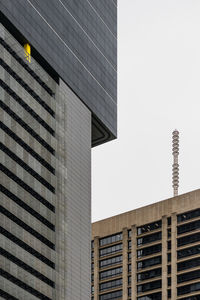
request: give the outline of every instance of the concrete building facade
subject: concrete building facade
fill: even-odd
[[[103,220],[96,222],[92,224],[92,273],[91,296],[92,300],[107,300],[111,299],[134,300],[165,300],[169,299],[176,300],[200,300],[200,189],[192,192],[175,197],[144,207]]]
[[[116,60],[116,1],[112,1],[108,4],[104,1],[49,1],[23,0],[19,1],[1,0],[0,6],[0,167],[0,299],[19,300],[34,300],[38,299],[51,300],[86,300],[90,298],[91,258],[91,148],[116,137],[116,71],[113,65]]]

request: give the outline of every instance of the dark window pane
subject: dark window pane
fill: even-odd
[[[200,215],[200,209],[197,209],[195,210],[181,214],[177,216],[177,219],[178,223],[181,222],[194,218],[199,217]]]
[[[160,232],[158,232],[156,233],[142,237],[137,239],[137,244],[138,246],[153,242],[159,240],[161,240],[162,236],[162,233]]]
[[[155,230],[159,228],[161,228],[162,224],[162,221],[160,220],[155,222],[147,224],[146,224],[140,227],[137,227],[137,234],[139,235],[144,233],[149,232],[153,230]]]
[[[113,243],[119,241],[123,240],[122,239],[122,233],[119,233],[117,234],[105,237],[100,239],[99,244],[100,242],[100,246],[102,246]]]
[[[178,296],[181,295],[194,292],[197,291],[199,291],[200,289],[200,282],[192,284],[188,285],[185,285],[177,288],[177,292]]]
[[[193,222],[185,224],[184,224],[180,226],[178,226],[177,231],[178,234],[180,234],[195,230],[199,229],[200,227],[200,220],[198,220]]]
[[[179,271],[191,268],[198,266],[200,266],[200,257],[190,260],[178,263],[177,266],[177,270]]]
[[[162,246],[163,245],[160,244],[156,245],[149,247],[138,250],[137,251],[137,257],[140,258],[144,256],[146,256],[156,253],[160,252],[162,250]]]
[[[149,279],[161,276],[161,268],[156,268],[158,269],[155,269],[148,271],[140,273],[137,274],[137,280],[138,282]]]
[[[192,235],[181,237],[182,238],[178,238],[177,243],[178,247],[181,246],[188,244],[193,243],[200,241],[200,233],[197,233]]]
[[[116,264],[118,264],[122,262],[122,255],[118,255],[120,256],[117,256],[110,258],[102,260],[99,262],[100,268],[106,267],[109,266]]]

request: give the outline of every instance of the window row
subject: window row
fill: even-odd
[[[55,155],[55,150],[36,132],[21,118],[14,112],[1,100],[0,101],[0,108],[1,108],[14,120],[22,127],[34,138],[48,151],[52,154]]]
[[[192,284],[182,286],[177,288],[177,294],[178,296],[181,295],[194,292],[197,291],[199,291],[200,289],[200,282]]]
[[[185,224],[184,224],[180,226],[178,226],[177,231],[178,234],[180,234],[195,230],[200,229],[200,220],[198,220],[193,222]]]
[[[21,288],[40,299],[50,300],[52,299],[48,297],[43,294],[37,290],[33,288],[27,284],[20,280],[16,277],[7,272],[2,269],[0,271],[0,275]]]
[[[100,248],[99,253],[100,257],[112,254],[112,253],[116,253],[117,252],[122,251],[122,244],[119,244],[115,245],[101,249]]]
[[[119,279],[118,279],[106,282],[100,284],[99,287],[100,291],[108,289],[110,289],[121,286],[122,284],[122,278],[121,278]]]
[[[11,130],[3,123],[0,120],[0,128],[7,134],[16,142],[22,147],[32,156],[37,160],[47,169],[53,174],[55,174],[55,169],[36,152],[17,135]]]
[[[39,252],[34,249],[24,242],[8,231],[2,227],[0,227],[0,234],[4,235],[6,237],[25,250],[40,260],[44,263],[51,267],[51,268],[55,269],[55,263],[50,260],[43,255]]]
[[[200,257],[190,260],[181,262],[177,264],[177,270],[179,271],[195,267],[200,266]]]
[[[47,200],[37,192],[33,189],[27,184],[12,172],[2,164],[0,162],[0,170],[10,178],[14,181],[21,187],[31,195],[45,206],[50,210],[53,212],[55,212],[55,207]]]
[[[200,209],[197,209],[195,210],[181,214],[180,213],[177,217],[177,221],[178,223],[181,222],[188,220],[193,218],[200,217]]]
[[[137,257],[140,258],[144,256],[146,256],[156,253],[160,252],[162,250],[162,246],[163,245],[160,244],[156,245],[149,247],[138,250],[137,251]]]
[[[52,135],[55,136],[55,132],[40,116],[33,110],[32,110],[30,106],[24,102],[22,98],[17,95],[6,83],[1,80],[0,81],[0,85],[7,93],[8,94],[20,105],[36,120]]]
[[[195,255],[200,253],[200,245],[196,245],[196,246],[188,248],[181,250],[180,249],[177,253],[177,257],[178,259],[183,258],[189,256]]]
[[[19,75],[15,73],[1,58],[0,61],[0,65],[2,65],[5,70],[23,87],[40,105],[53,117],[55,118],[55,112],[46,104],[44,100],[43,100],[36,94],[34,90],[29,87],[24,81],[23,79],[18,76]]]
[[[137,274],[137,281],[139,282],[153,278],[155,278],[161,276],[161,273],[162,269],[160,268],[156,268],[158,269],[155,269],[148,271],[140,273]]]
[[[8,252],[4,249],[0,247],[0,255],[4,256],[6,258],[18,266],[31,274],[37,278],[44,282],[50,286],[54,288],[55,287],[55,283],[44,275],[36,270],[19,259],[13,255]]]
[[[161,256],[157,256],[159,257],[156,257],[148,259],[138,262],[137,263],[137,268],[138,270],[149,267],[159,264],[161,264],[162,259]]]
[[[55,231],[55,225],[50,222],[36,211],[33,209],[28,205],[11,192],[3,186],[0,183],[0,191],[8,197],[18,205],[21,207],[33,216],[38,220],[44,224],[46,226],[53,231]]]
[[[120,256],[116,256],[111,258],[105,259],[100,261],[99,264],[100,268],[106,267],[109,266],[116,264],[118,264],[122,262],[122,255],[118,255]]]
[[[194,243],[200,241],[200,233],[198,233],[191,235],[182,237],[177,239],[177,245],[178,247],[189,244]]]
[[[105,237],[106,238],[101,238],[99,241],[100,246],[102,246],[116,242],[121,241],[122,239],[122,233],[118,233],[118,234],[113,235]]]
[[[120,274],[122,274],[122,267],[117,267],[119,268],[110,269],[106,271],[100,272],[99,276],[100,280],[102,280],[106,278],[117,276]]]
[[[158,281],[153,281],[148,283],[142,284],[137,286],[137,292],[140,293],[145,292],[156,289],[161,288],[162,284],[162,281],[160,280],[156,280]]]
[[[118,299],[122,297],[122,290],[118,290],[120,291],[117,291],[109,293],[104,294],[99,296],[99,300],[109,300],[114,299],[112,300],[117,299]]]
[[[153,241],[161,240],[162,236],[162,233],[160,232],[158,232],[156,233],[142,237],[137,239],[137,245],[140,246],[145,244],[155,242]]]
[[[192,272],[181,274],[182,275],[178,275],[177,280],[178,284],[179,283],[192,280],[199,278],[200,278],[200,270],[197,270]]]
[[[162,293],[160,292],[157,293],[149,294],[145,296],[139,297],[138,296],[137,300],[162,300]]]
[[[146,224],[140,227],[137,227],[137,233],[138,235],[143,234],[147,232],[149,232],[155,230],[159,228],[161,228],[162,224],[162,221],[160,220],[152,223]]]

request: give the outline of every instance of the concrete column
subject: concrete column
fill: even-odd
[[[172,220],[171,225],[171,290],[172,294],[171,296],[171,300],[176,300],[177,298],[177,218],[176,213],[173,213],[171,219]]]
[[[94,240],[94,300],[98,300],[99,292],[99,237],[95,237]]]
[[[163,216],[162,219],[162,300],[167,300],[168,296],[167,298],[167,216]]]
[[[131,228],[131,233],[132,249],[131,247],[132,252],[131,265],[132,265],[131,272],[131,289],[132,287],[131,298],[132,300],[136,300],[137,298],[137,262],[136,264],[137,256],[137,250],[136,252],[137,244],[137,230],[136,225],[133,225]]]
[[[126,300],[128,299],[128,232],[127,228],[123,228],[123,298],[121,299]]]

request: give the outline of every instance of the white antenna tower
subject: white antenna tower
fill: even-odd
[[[172,134],[172,144],[173,162],[173,186],[174,196],[176,196],[178,195],[179,179],[179,166],[178,162],[179,148],[179,131],[176,129],[175,129]]]

